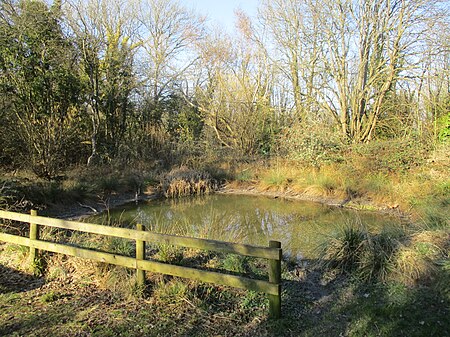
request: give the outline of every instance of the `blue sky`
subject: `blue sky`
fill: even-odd
[[[197,13],[209,16],[209,25],[224,26],[230,34],[233,32],[235,28],[234,21],[235,23],[234,10],[238,8],[242,9],[246,13],[251,16],[256,15],[259,0],[181,0],[180,2],[188,8],[193,8]]]

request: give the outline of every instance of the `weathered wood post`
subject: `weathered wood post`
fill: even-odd
[[[145,241],[136,240],[136,260],[145,260]],[[145,284],[145,272],[144,270],[136,269],[136,282],[139,287],[143,287]],[[136,228],[139,232],[144,230],[144,226],[142,224],[138,224],[137,223]]]
[[[278,290],[279,288],[278,294],[276,295],[269,294],[269,314],[271,318],[281,318],[281,257],[282,255],[280,250],[280,259],[276,260],[272,259],[269,260],[269,282],[275,284],[279,285]],[[281,242],[277,241],[269,241],[269,248],[281,248]]]
[[[39,229],[37,224],[33,223],[30,222],[30,227],[29,236],[31,240],[38,240],[39,238]],[[30,247],[30,259],[32,267],[34,267],[38,256],[38,251],[36,248]],[[36,210],[31,210],[30,213],[31,216],[37,216],[38,214]]]

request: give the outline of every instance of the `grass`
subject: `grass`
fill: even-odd
[[[284,190],[288,184],[290,179],[289,177],[289,173],[285,171],[285,170],[278,167],[277,168],[269,170],[262,175],[260,184],[263,189],[268,189],[266,190],[273,189]]]
[[[385,283],[391,281],[403,284],[407,286],[413,286],[433,283],[437,274],[446,274],[445,268],[439,266],[442,262],[444,266],[449,262],[450,234],[449,229],[436,231],[401,231],[394,232],[384,230],[379,233],[369,233],[364,227],[346,226],[336,236],[329,239],[323,244],[320,262],[320,266],[326,270],[341,274],[351,275],[363,282]]]
[[[224,177],[235,171],[236,185],[254,186],[261,191],[266,190],[352,201],[354,205],[367,202],[375,209],[390,208],[408,214],[415,224],[402,232],[383,231],[371,233],[361,226],[347,226],[324,246],[322,260],[302,265],[283,263],[283,319],[276,321],[267,318],[267,301],[264,295],[147,273],[147,288],[136,289],[133,271],[74,258],[46,254],[41,277],[34,277],[29,267],[28,250],[10,245],[0,245],[0,335],[37,335],[61,336],[74,334],[96,336],[212,336],[446,336],[450,335],[450,307],[449,218],[450,191],[448,150],[417,159],[404,143],[393,157],[394,148],[382,143],[366,148],[354,149],[345,154],[345,160],[329,161],[310,166],[294,161],[275,160],[268,165],[259,163],[230,164]],[[5,187],[1,189],[0,202],[26,209],[31,204],[19,205],[19,196],[25,196],[34,205],[46,205],[62,201],[69,203],[128,191],[136,192],[158,183],[159,172],[138,169],[125,172],[110,166],[93,169],[78,169],[68,173],[62,182],[37,182],[28,177],[8,178]],[[266,267],[251,259],[161,246],[148,246],[150,258],[209,269],[213,268],[260,276],[257,271]],[[103,240],[95,236],[74,235],[65,238],[52,231],[47,236],[92,248],[109,250],[124,254],[134,254],[133,244],[125,240]],[[201,193],[211,188],[212,176],[190,172],[181,183],[168,179],[169,195]],[[183,230],[185,224],[177,223],[167,230],[177,232]],[[209,228],[201,228],[198,236],[207,235]],[[215,221],[228,222],[220,213]],[[229,234],[239,238],[240,232]]]
[[[323,270],[309,267],[299,276],[298,265],[283,265],[283,318],[277,321],[267,319],[267,297],[261,294],[147,273],[148,286],[141,294],[124,292],[116,286],[132,280],[132,275],[119,268],[102,270],[104,278],[96,282],[82,283],[79,278],[82,273],[72,268],[81,262],[61,257],[56,263],[71,269],[65,278],[52,279],[47,278],[44,283],[36,284],[38,279],[2,265],[0,281],[2,288],[0,295],[0,335],[61,336],[72,335],[75,330],[79,336],[216,336],[341,336],[447,336],[450,329],[448,318],[450,299],[445,274],[437,274],[435,283],[418,286],[408,286],[395,280],[390,280],[383,283],[372,282],[368,283],[345,277],[330,278]],[[92,280],[99,279],[97,274]]]
[[[450,198],[448,172],[450,168],[450,159],[443,155],[443,149],[439,148],[429,152],[425,149],[419,153],[428,157],[415,158],[412,150],[408,149],[406,144],[400,144],[400,153],[395,152],[397,148],[390,143],[380,143],[365,147],[360,145],[347,148],[345,153],[346,161],[325,162],[320,165],[309,166],[302,162],[278,158],[265,162],[243,163],[241,167],[237,166],[235,180],[230,183],[230,187],[256,190],[262,192],[270,191],[308,199],[337,202],[357,208],[380,210],[394,210],[410,217],[416,223],[421,222],[429,226],[442,228],[448,226]]]
[[[43,277],[37,278],[25,273],[28,251],[11,245],[2,245],[0,257],[2,271],[0,275],[0,335],[43,335],[60,336],[69,335],[75,329],[80,335],[103,336],[209,336],[213,335],[244,336],[424,336],[431,332],[433,336],[446,336],[450,330],[448,319],[450,299],[449,281],[450,267],[448,256],[450,242],[448,229],[427,229],[416,227],[397,232],[384,230],[374,233],[368,232],[363,225],[346,225],[339,234],[326,243],[322,260],[299,265],[293,262],[283,262],[283,318],[275,322],[267,317],[268,302],[265,295],[150,273],[146,273],[147,285],[144,289],[136,288],[134,271],[79,259],[47,254]],[[147,246],[147,258],[209,269],[220,269],[259,278],[264,276],[267,265],[257,259],[184,249],[175,250],[170,245]],[[81,234],[66,237],[59,231],[50,231],[42,234],[54,240],[125,254],[134,254],[133,245],[127,240],[105,240],[98,236]],[[34,287],[31,280],[45,280]],[[44,311],[46,316],[37,314]]]
[[[242,183],[243,182],[252,182],[254,179],[254,175],[251,169],[247,168],[245,168],[236,173],[235,178],[238,181]]]

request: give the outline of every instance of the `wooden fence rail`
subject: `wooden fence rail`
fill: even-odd
[[[276,241],[269,241],[269,247],[262,247],[211,240],[155,233],[144,231],[142,225],[137,224],[137,230],[124,228],[119,228],[37,216],[37,211],[31,211],[31,215],[5,211],[0,211],[0,218],[23,222],[30,224],[30,238],[0,232],[0,241],[30,247],[30,254],[32,263],[37,255],[37,250],[41,250],[73,256],[130,268],[136,269],[136,280],[138,284],[145,284],[145,271],[153,272],[196,280],[204,282],[223,285],[266,293],[269,299],[269,312],[271,317],[276,318],[281,317],[281,264],[282,254],[281,243]],[[269,259],[269,281],[257,280],[245,277],[220,273],[148,260],[145,259],[145,242],[179,246],[241,255]],[[135,240],[136,244],[136,258],[114,254],[45,241],[39,239],[39,225],[52,227]]]

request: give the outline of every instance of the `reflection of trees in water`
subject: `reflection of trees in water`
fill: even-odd
[[[121,209],[111,213],[113,217],[120,217],[129,221],[132,227],[137,223],[143,223],[148,230],[163,233],[199,237],[267,246],[270,239],[278,240],[282,242],[283,251],[293,257],[298,256],[302,251],[304,257],[313,257],[315,248],[329,235],[350,221],[357,221],[362,222],[371,228],[387,223],[395,223],[392,219],[373,213],[365,213],[350,211],[309,202],[291,201],[263,197],[214,195],[204,197],[176,199],[172,200],[154,201],[131,208],[127,208],[123,214]]]

